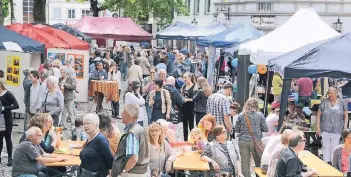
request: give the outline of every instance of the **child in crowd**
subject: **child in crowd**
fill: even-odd
[[[83,120],[80,118],[79,118],[75,120],[75,127],[71,132],[72,135],[71,140],[74,141],[85,141],[87,138],[87,136],[85,132],[84,131],[83,124]]]
[[[205,137],[202,132],[200,128],[193,128],[190,133],[191,134],[191,138],[193,142],[191,142],[195,145],[192,148],[192,150],[196,150],[203,151],[205,147],[207,142]]]

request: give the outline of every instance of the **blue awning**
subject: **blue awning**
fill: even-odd
[[[201,25],[196,25],[188,24],[183,22],[177,21],[177,22],[173,24],[165,29],[156,33],[156,38],[160,39],[164,39],[185,40],[196,40],[197,38],[212,35],[218,33],[227,29],[223,24],[219,24]]]
[[[218,48],[223,48],[235,46],[247,41],[253,39],[257,38],[263,35],[264,33],[258,30],[250,25],[239,23],[226,30],[223,31],[212,35],[200,38],[197,41],[197,45],[205,47],[212,46]]]
[[[20,34],[17,33],[2,26],[0,26],[0,50],[18,51],[29,52],[34,52],[45,53],[45,45],[29,38]],[[16,46],[13,50],[11,47],[9,48],[10,45],[7,46],[5,45],[9,43],[14,43],[15,45],[20,47],[20,49],[16,48]]]

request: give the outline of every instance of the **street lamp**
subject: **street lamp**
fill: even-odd
[[[198,23],[195,17],[194,18],[191,23],[191,24],[198,25]]]
[[[224,14],[222,15],[227,16],[226,20],[224,17],[224,21],[225,19],[228,23],[230,19],[230,7],[221,6],[220,8],[216,8],[217,15],[216,20],[217,24],[219,20],[220,21],[218,18],[219,18],[219,14]]]
[[[337,22],[332,23],[334,29],[340,33],[342,32],[342,30],[343,26],[342,28],[343,22],[341,22],[339,17],[338,16]]]

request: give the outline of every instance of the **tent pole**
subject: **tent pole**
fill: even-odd
[[[268,114],[268,109],[267,111],[268,105],[268,103],[271,90],[272,82],[273,75],[273,71],[268,71],[266,81],[265,95],[264,104],[264,115],[267,116]]]
[[[286,108],[287,108],[289,93],[291,85],[291,79],[284,79],[283,82],[282,95],[280,109],[279,117],[278,130],[280,130],[280,129],[283,124],[285,113]]]

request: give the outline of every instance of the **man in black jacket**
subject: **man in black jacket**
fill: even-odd
[[[171,100],[172,104],[172,108],[176,111],[179,110],[182,105],[184,102],[184,101],[181,95],[177,89],[176,90],[175,83],[175,78],[173,76],[169,76],[166,80],[166,84],[162,87],[165,89],[170,93]],[[178,112],[178,122],[180,117],[179,111]]]
[[[277,163],[276,170],[276,177],[306,177],[311,176],[315,174],[317,174],[314,170],[305,168],[303,164],[299,158],[297,154],[302,151],[304,150],[305,146],[306,140],[304,136],[304,133],[300,131],[296,131],[291,137],[289,140],[289,147],[281,151],[280,157]]]

